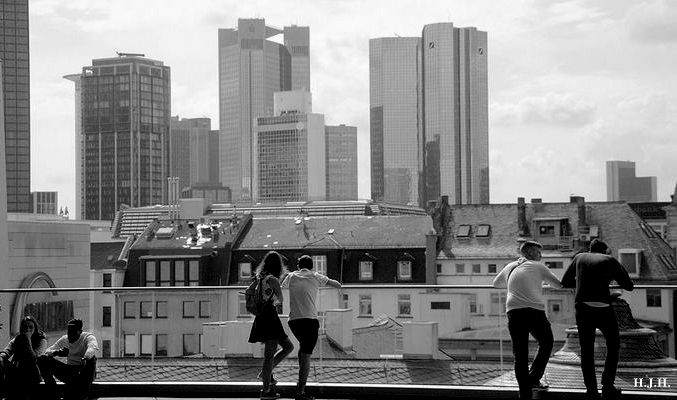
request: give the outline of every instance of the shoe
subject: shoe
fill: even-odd
[[[269,390],[261,390],[260,393],[260,399],[263,400],[272,400],[277,399],[281,397],[279,393],[277,393],[274,389],[270,388]]]
[[[615,400],[620,399],[621,395],[621,390],[613,386],[606,386],[602,388],[602,397],[601,395],[602,400]]]
[[[540,390],[538,391],[548,390],[549,386],[549,385],[540,381],[536,381],[531,383],[532,390]]]
[[[306,395],[308,394],[302,393],[304,394],[298,394],[295,396],[295,400],[314,400],[316,399],[312,396]]]
[[[601,397],[597,390],[592,391],[588,390],[585,395],[585,400],[601,400]]]
[[[276,381],[273,374],[271,374],[271,378],[270,385],[274,385],[273,386],[277,385],[277,379]],[[262,380],[262,371],[258,371],[260,372],[257,375],[257,379]]]

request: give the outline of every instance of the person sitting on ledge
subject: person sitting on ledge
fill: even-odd
[[[46,346],[46,338],[33,316],[26,316],[20,321],[19,334],[9,342],[5,349],[0,352],[0,392],[4,392],[8,399],[36,399],[36,390],[40,382],[40,374],[37,364],[37,358],[45,352]],[[1,398],[4,393],[0,393]]]
[[[96,374],[96,354],[99,349],[97,341],[94,335],[88,332],[83,332],[83,322],[79,319],[71,319],[67,324],[67,334],[58,339],[37,361],[46,387],[45,393],[56,398],[56,378],[65,384],[64,399],[86,399]],[[67,357],[66,365],[55,357]]]

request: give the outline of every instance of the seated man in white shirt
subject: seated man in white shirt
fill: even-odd
[[[337,288],[341,287],[341,283],[313,270],[313,262],[311,257],[303,254],[298,261],[298,270],[289,273],[283,281],[282,288],[289,288],[290,305],[289,320],[288,324],[292,332],[299,342],[300,348],[298,352],[299,368],[299,377],[297,385],[295,400],[314,400],[312,396],[306,395],[305,388],[310,368],[310,360],[318,338],[319,322],[317,318],[317,309],[315,303],[319,287],[328,285]]]
[[[56,378],[65,384],[64,399],[86,399],[91,385],[96,375],[96,353],[99,349],[97,341],[94,335],[88,332],[82,332],[83,324],[81,319],[71,319],[67,325],[67,334],[58,339],[38,360],[39,368],[46,386],[46,394],[56,397]],[[66,364],[54,358],[55,356],[68,358]]]

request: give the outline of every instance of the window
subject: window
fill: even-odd
[[[477,295],[475,294],[471,294],[468,296],[469,302],[469,310],[470,314],[476,314],[478,313],[477,308]]]
[[[369,293],[365,295],[360,295],[359,298],[359,315],[362,316],[371,316],[372,314],[372,297]]]
[[[183,354],[184,356],[196,354],[199,352],[198,335],[194,334],[183,334]]]
[[[166,334],[157,334],[156,337],[156,346],[155,355],[158,356],[167,356],[167,349],[168,335]]]
[[[472,273],[475,274],[480,274],[481,270],[481,264],[472,264]]]
[[[448,301],[434,301],[430,303],[430,309],[433,310],[450,310],[450,302]]]
[[[124,318],[128,319],[133,318],[131,319],[136,318],[135,302],[124,302]]]
[[[102,313],[102,326],[105,327],[111,327],[111,323],[112,307],[110,306],[103,306]]]
[[[641,260],[642,250],[638,249],[618,249],[619,257],[619,261],[626,269],[630,277],[639,277],[639,272],[640,264]]]
[[[486,224],[480,224],[477,228],[477,230],[475,234],[476,237],[488,237],[490,234],[490,225]]]
[[[325,255],[314,255],[313,257],[312,255],[313,266],[314,270],[324,275],[327,275],[327,256]]]
[[[103,273],[102,282],[102,287],[112,287],[112,274],[110,273]]]
[[[342,309],[349,309],[349,296],[347,293],[343,293],[342,295],[341,304]]]
[[[109,340],[103,340],[102,343],[102,358],[110,358],[111,356],[111,341]]]
[[[563,269],[563,262],[559,261],[548,261],[544,264],[550,269]]]
[[[199,317],[202,318],[210,318],[211,314],[211,302],[209,301],[199,301]]]
[[[506,293],[504,292],[499,293],[495,292],[490,294],[490,315],[498,315],[502,310],[502,305],[504,309],[504,307],[506,300]]]
[[[195,316],[195,302],[193,301],[183,301],[183,318],[194,318]]]
[[[646,291],[646,297],[647,307],[661,307],[662,305],[661,289],[652,288],[648,288]]]
[[[456,273],[459,274],[464,274],[465,272],[465,264],[457,264],[455,265],[456,269]]]
[[[145,282],[146,282],[145,286],[156,286],[156,262],[154,261],[147,261],[145,264]]]
[[[127,356],[136,356],[137,350],[137,342],[136,335],[134,334],[125,334],[124,337],[124,355]]]
[[[442,264],[438,264],[440,263],[436,264],[437,269],[437,273],[440,274],[442,273]]]
[[[189,260],[189,286],[199,286],[199,261],[195,260],[191,260],[190,262]]]
[[[242,262],[238,264],[239,276],[239,280],[247,280],[251,278],[252,276],[252,264],[249,262]]]
[[[167,301],[157,301],[156,304],[156,318],[167,318],[168,314],[168,305]]]
[[[246,300],[244,294],[239,294],[238,297],[238,315],[241,316],[248,316],[249,314],[246,308]]]
[[[548,315],[551,315],[559,313],[562,311],[562,301],[560,300],[548,300]]]
[[[171,265],[170,261],[160,261],[160,272],[159,276],[160,286],[170,286],[171,279],[170,274],[170,269]]]
[[[359,279],[362,280],[372,280],[373,278],[373,262],[371,261],[360,261],[359,266],[359,270],[360,274]]]
[[[398,279],[403,280],[411,280],[412,278],[412,274],[411,261],[406,260],[404,261],[399,261],[397,262],[398,270]]]
[[[152,355],[152,335],[148,334],[141,334],[140,337],[140,355],[143,356],[148,356]]]
[[[495,264],[488,264],[488,273],[491,274],[495,274],[497,271],[497,265]]]
[[[175,262],[175,267],[174,273],[175,271],[174,282],[174,286],[185,286],[185,262],[183,261],[178,261],[180,262]]]
[[[456,237],[459,238],[466,238],[470,236],[471,229],[471,225],[459,225],[456,232]]]
[[[397,296],[398,310],[398,316],[411,316],[411,295],[409,294],[400,294]]]
[[[539,235],[542,236],[554,236],[555,234],[555,226],[553,225],[541,225],[543,226],[539,226]]]
[[[140,313],[139,318],[152,318],[153,315],[152,310],[152,302],[148,301],[141,301],[140,304]]]

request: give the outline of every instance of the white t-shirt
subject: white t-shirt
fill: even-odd
[[[543,295],[542,282],[547,282],[551,287],[561,288],[562,286],[559,280],[543,263],[535,261],[521,259],[505,266],[502,271],[498,274],[494,280],[494,287],[507,287],[508,291],[506,302],[506,311],[523,308],[532,308],[545,311],[545,304]]]
[[[306,269],[301,269],[292,272],[287,275],[282,284],[282,288],[289,288],[290,305],[289,320],[306,318],[317,319],[316,297],[320,286],[325,286],[330,278],[320,273]]]

